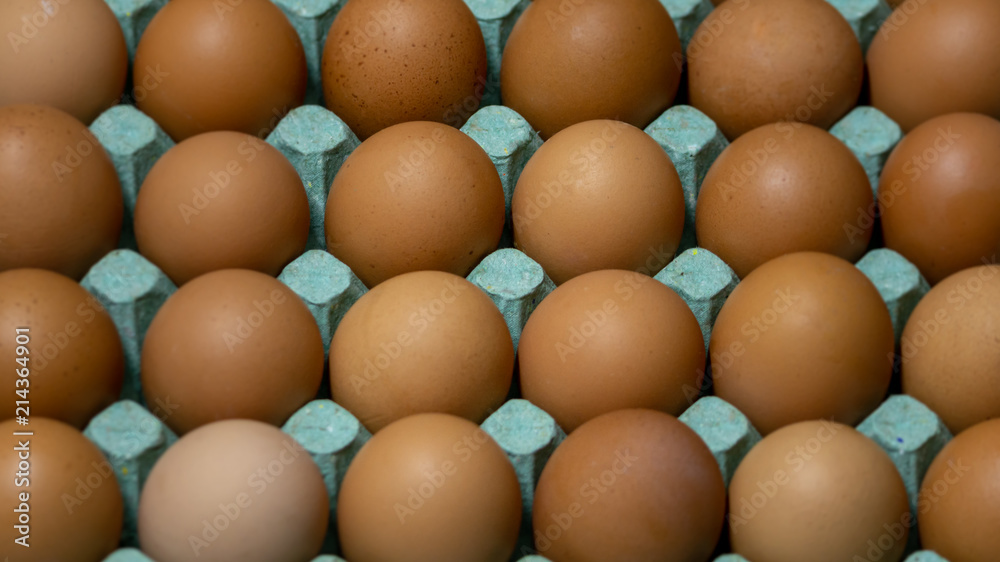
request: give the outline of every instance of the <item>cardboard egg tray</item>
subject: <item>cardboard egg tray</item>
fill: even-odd
[[[150,560],[137,550],[136,517],[141,487],[157,459],[178,438],[162,423],[180,406],[169,402],[144,404],[139,385],[140,348],[151,320],[176,287],[160,270],[136,252],[131,226],[136,193],[153,163],[175,143],[148,117],[130,105],[118,105],[102,115],[90,126],[113,160],[124,191],[126,218],[119,249],[106,256],[90,270],[81,283],[107,307],[120,333],[126,357],[126,378],[121,400],[95,417],[84,431],[113,464],[126,506],[123,547],[106,561],[135,562]],[[510,204],[514,186],[525,164],[542,142],[524,118],[499,104],[499,61],[507,35],[530,0],[465,0],[479,20],[486,41],[489,63],[483,106],[461,129],[486,150],[500,174],[507,201],[507,225],[501,248],[487,257],[467,278],[493,299],[505,318],[516,348],[524,323],[541,299],[555,288],[538,264],[510,246]],[[288,112],[266,140],[281,151],[298,170],[308,195],[313,222],[306,252],[285,268],[278,278],[299,295],[317,320],[327,352],[332,334],[348,309],[367,290],[349,268],[324,250],[323,221],[327,191],[345,158],[360,144],[357,138],[337,116],[318,105],[307,105]],[[699,187],[712,162],[728,144],[713,122],[698,110],[684,105],[672,107],[645,129],[666,150],[679,172],[686,198],[686,231],[677,257],[662,271],[646,272],[676,291],[689,304],[701,327],[707,346],[714,319],[739,280],[733,271],[711,252],[695,247],[693,216]],[[524,507],[521,539],[513,559],[537,562],[546,560],[532,549],[530,517],[535,483],[549,457],[565,436],[551,416],[523,399],[510,399],[481,425],[508,454],[521,483]],[[910,396],[893,395],[858,427],[888,453],[906,482],[912,511],[916,514],[918,486],[930,462],[952,436],[933,412]],[[354,416],[332,401],[321,397],[297,411],[282,428],[308,451],[323,473],[331,501],[331,529],[320,562],[338,561],[334,516],[339,485],[352,458],[371,435]],[[688,388],[691,406],[680,418],[702,437],[717,459],[727,485],[740,460],[761,437],[739,410],[699,388]],[[888,306],[898,340],[909,314],[930,287],[913,265],[892,250],[875,249],[856,264],[872,280]],[[857,107],[830,130],[858,156],[875,187],[883,163],[902,135],[898,126],[873,107]],[[319,64],[326,32],[345,0],[275,0],[298,31],[304,43],[310,76],[307,104],[320,101]],[[884,0],[828,0],[845,15],[865,48],[891,10]],[[123,26],[131,57],[144,28],[166,0],[107,0]],[[660,0],[670,11],[685,47],[712,6],[710,0]],[[944,562],[932,552],[913,552],[907,562]],[[917,529],[910,529],[910,552],[918,546]],[[730,554],[716,558],[716,562],[745,560]]]

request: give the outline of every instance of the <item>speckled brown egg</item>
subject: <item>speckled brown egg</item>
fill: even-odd
[[[733,139],[759,126],[780,121],[798,121],[827,129],[855,106],[861,89],[864,71],[864,62],[859,42],[847,21],[834,7],[824,0],[733,0],[712,11],[699,26],[687,48],[690,103],[713,119],[727,137]]]
[[[512,203],[513,226],[516,246],[539,263],[555,283],[559,284],[583,273],[604,269],[625,269],[653,275],[668,264],[678,248],[684,224],[684,194],[674,165],[659,144],[643,131],[620,121],[599,120],[576,124],[562,131],[543,144],[525,166],[514,191]]]
[[[729,532],[733,551],[749,560],[775,562],[873,560],[897,562],[903,558],[909,530],[913,523],[905,486],[892,460],[876,443],[849,426],[823,420],[800,422],[783,428],[769,435],[752,448],[736,469],[729,487]]]
[[[421,412],[441,412],[463,417],[479,423],[503,403],[511,384],[514,361],[514,349],[506,323],[496,306],[482,290],[463,278],[444,272],[424,271],[399,275],[375,287],[352,306],[338,326],[330,346],[330,378],[333,397],[373,432],[400,418]]]
[[[951,562],[985,562],[993,559],[1000,550],[1000,535],[996,532],[1000,525],[1000,420],[995,419],[977,424],[963,431],[944,447],[931,464],[924,476],[917,500],[917,514],[923,548],[937,553]]]
[[[12,105],[0,108],[0,270],[27,267],[50,269],[78,280],[102,257],[117,246],[123,219],[123,198],[115,168],[100,143],[85,125],[70,115],[51,107],[31,105]]]
[[[936,286],[922,298],[907,321],[900,343],[903,391],[921,401],[939,415],[951,431],[956,434],[975,424],[987,419],[1000,417],[1000,265],[985,265],[967,269],[950,276]]]
[[[521,493],[516,474],[505,453],[487,433],[471,421],[444,414],[424,413],[401,419],[382,430],[363,446],[348,468],[339,492],[337,505],[338,533],[345,557],[353,562],[404,560],[411,562],[437,562],[447,560],[470,562],[506,562],[514,552],[521,516]]]
[[[397,0],[350,0],[341,9],[328,32],[323,54],[321,72],[326,104],[363,140],[392,125],[410,121],[431,121],[459,127],[476,111],[487,86],[487,59],[484,39],[475,16],[462,0],[411,1]]]
[[[307,66],[302,44],[295,30],[280,9],[268,0],[245,0],[222,2],[205,2],[201,0],[172,0],[159,10],[143,33],[136,50],[134,65],[135,98],[138,108],[151,117],[176,141],[209,131],[226,130],[243,132],[263,138],[276,127],[281,118],[304,102],[307,79]]]
[[[695,432],[670,415],[652,410],[631,409],[612,412],[593,419],[578,428],[557,448],[541,473],[535,492],[533,511],[534,543],[537,550],[548,559],[569,562],[597,562],[611,560],[677,562],[708,561],[722,531],[725,509],[725,488],[719,467],[707,446]]]
[[[3,404],[0,417],[5,418],[28,415],[46,416],[63,421],[81,429],[97,414],[118,399],[123,383],[124,360],[122,347],[116,327],[99,301],[76,282],[57,273],[36,269],[15,269],[0,274],[0,361],[9,366],[3,373],[3,382],[10,390],[11,399]],[[28,409],[18,412],[16,401],[24,401]]]
[[[505,219],[505,196],[496,168],[481,147],[464,133],[441,124],[429,122],[408,122],[385,129],[364,142],[348,157],[332,183],[326,207],[325,227],[327,247],[331,253],[350,267],[367,286],[371,287],[391,277],[411,271],[438,270],[465,276],[490,252],[498,247]]]
[[[139,251],[179,285],[207,272],[227,268],[253,269],[273,276],[305,250],[310,224],[309,204],[302,182],[296,170],[282,153],[257,137],[236,132],[218,131],[192,137],[169,150],[157,161],[143,182],[135,206],[135,232]]]
[[[901,3],[876,33],[867,54],[872,105],[886,113],[907,132],[930,118],[954,112],[976,112],[1000,118],[1000,60],[996,55],[1000,47],[1000,36],[995,31],[1000,25],[1000,4],[992,0],[909,0]]]
[[[737,286],[719,312],[710,340],[710,354],[715,394],[740,409],[763,435],[797,421],[824,418],[850,425],[858,424],[880,404],[888,388],[892,372],[894,333],[888,309],[874,285],[861,271],[843,259],[824,253],[802,252],[778,257],[757,268]]]
[[[129,61],[125,39],[118,21],[106,2],[99,0],[66,0],[50,1],[28,0],[6,0],[0,4],[0,30],[9,44],[0,50],[0,67],[3,71],[3,79],[0,83],[0,106],[26,103],[48,105],[58,108],[89,124],[102,112],[117,103],[125,87]]]
[[[0,499],[6,507],[0,520],[0,557],[21,562],[42,562],[69,560],[81,562],[101,562],[117,548],[122,530],[123,518],[123,501],[114,470],[98,448],[78,430],[58,421],[33,414],[29,425],[23,426],[12,420],[0,421],[0,468],[6,476],[0,489]],[[30,435],[17,435],[17,432],[30,432]]]
[[[875,212],[871,183],[860,162],[840,140],[822,129],[800,123],[781,123],[759,127],[736,139],[716,160],[703,181],[696,207],[696,232],[699,245],[718,255],[742,278],[764,262],[784,254],[799,251],[827,252],[854,262],[863,256],[872,235]]]
[[[235,560],[250,562],[309,562],[319,554],[328,526],[330,507],[323,476],[308,452],[292,437],[277,428],[256,421],[240,419],[216,422],[197,429],[170,446],[153,467],[143,487],[138,508],[138,539],[143,552],[158,562],[229,562]]]
[[[142,388],[147,403],[173,403],[178,407],[163,421],[179,435],[212,421],[236,418],[254,419],[277,425],[284,423],[297,409],[316,396],[323,376],[324,352],[318,325],[302,300],[285,285],[272,277],[255,271],[229,269],[206,274],[183,286],[166,301],[155,316],[146,334],[141,357]]]
[[[606,412],[627,408],[650,408],[679,416],[690,404],[689,397],[697,397],[705,363],[704,339],[697,320],[682,298],[664,284],[642,274],[619,270],[603,270],[580,275],[559,287],[544,299],[528,319],[520,339],[518,357],[522,396],[552,415],[565,431],[572,431],[586,421]]]
[[[916,265],[932,285],[953,273],[986,262],[996,262],[1000,246],[1000,121],[980,114],[951,114],[929,120],[906,135],[887,160],[880,178],[878,197],[886,246],[900,253]]]
[[[664,6],[657,0],[590,0],[586,1],[536,0],[530,4],[514,25],[504,49],[501,67],[501,90],[504,104],[521,114],[546,139],[574,124],[595,119],[615,119],[643,128],[671,105],[678,89],[683,59],[680,42],[673,21]]]

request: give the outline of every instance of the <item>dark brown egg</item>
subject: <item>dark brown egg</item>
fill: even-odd
[[[946,278],[921,299],[907,322],[900,344],[903,391],[921,401],[938,414],[953,433],[958,433],[979,422],[1000,416],[1000,337],[997,323],[1000,318],[1000,266],[990,265],[967,269]]]
[[[690,103],[713,119],[727,137],[733,139],[759,126],[780,121],[797,121],[828,129],[854,106],[860,93],[864,70],[862,51],[857,38],[844,17],[825,0],[734,0],[718,7],[699,26],[687,48]]]
[[[1000,118],[1000,59],[995,55],[1000,49],[1000,36],[995,32],[1000,25],[1000,4],[992,0],[909,0],[900,4],[874,37],[867,54],[872,105],[884,112],[907,131],[936,116],[957,112],[976,112]]]
[[[696,397],[705,364],[704,340],[696,319],[684,300],[665,285],[645,275],[621,270],[603,270],[578,276],[559,287],[542,301],[531,315],[521,335],[518,354],[521,389],[524,397],[553,416],[565,431],[570,432],[586,421],[606,412],[628,408],[648,408],[679,415],[690,405],[689,397]]]
[[[308,452],[294,438],[274,427],[252,420],[226,420],[204,426],[183,437],[168,449],[154,466],[143,487],[137,514],[139,541],[144,553],[158,562],[227,562],[238,560],[249,562],[310,562],[319,554],[328,526],[330,505],[323,476]]]
[[[123,218],[123,198],[115,168],[100,143],[84,124],[68,114],[50,107],[31,105],[13,105],[0,108],[0,270],[27,267],[49,269],[79,280],[102,257],[117,246]]]
[[[884,398],[891,378],[894,344],[893,326],[886,305],[873,284],[861,271],[841,258],[822,253],[802,252],[778,257],[757,268],[738,285],[721,309],[711,336],[710,353],[715,394],[738,408],[765,435],[783,426],[800,421],[824,418],[854,426],[872,412]]]
[[[360,450],[348,469],[340,489],[337,505],[338,532],[345,557],[353,562],[400,560],[415,562],[461,561],[466,562],[506,562],[514,552],[522,510],[520,486],[512,465],[504,452],[489,435],[472,422],[445,414],[423,413],[399,420],[379,432]]]
[[[652,410],[619,410],[593,419],[578,428],[557,448],[543,470],[536,488],[533,509],[534,543],[539,552],[551,560],[579,562],[614,560],[679,562],[708,560],[720,536],[725,512],[725,488],[719,466],[708,448],[695,432],[670,415]]]
[[[400,418],[421,412],[441,412],[463,417],[479,423],[503,403],[511,384],[515,351],[506,323],[498,308],[483,291],[463,278],[444,272],[424,271],[400,275],[376,286],[353,305],[338,326],[330,347],[330,376],[333,399],[353,413],[372,433]]]
[[[674,165],[659,144],[643,131],[623,122],[601,120],[576,124],[564,130],[543,144],[527,164],[516,185],[512,203],[514,234],[517,247],[538,262],[555,283],[562,283],[582,273],[605,269],[625,269],[653,275],[669,263],[678,247],[684,224],[684,194]]]
[[[699,245],[718,255],[742,278],[764,262],[784,254],[799,251],[827,252],[854,262],[862,257],[871,239],[874,210],[871,184],[860,162],[840,140],[822,129],[798,123],[780,123],[760,127],[741,136],[722,152],[706,175],[699,194],[696,211],[696,231]]]
[[[484,150],[464,133],[440,124],[429,122],[408,122],[385,129],[364,142],[347,158],[334,180],[327,200],[325,225],[327,246],[331,253],[350,267],[367,286],[371,287],[396,275],[419,270],[439,270],[465,276],[489,253],[498,248],[505,217],[505,198],[498,173]]]
[[[118,399],[123,383],[124,360],[122,347],[116,327],[99,301],[73,280],[49,271],[34,269],[15,269],[0,274],[0,362],[11,367],[3,371],[2,381],[10,391],[10,400],[4,401],[0,416],[5,419],[24,415],[44,416],[63,421],[81,429],[98,413]],[[19,412],[18,405],[27,407]]]
[[[965,430],[943,448],[926,472],[919,492],[917,508],[922,544],[925,549],[934,551],[951,562],[982,562],[994,559],[1000,550],[1000,535],[997,531],[1000,520],[1000,426],[1000,420],[995,419],[977,424]]]
[[[329,30],[324,48],[321,72],[326,103],[363,140],[391,125],[409,121],[431,121],[459,127],[477,110],[486,87],[487,58],[483,36],[475,16],[462,0],[436,0],[432,2],[410,2],[399,0],[350,0],[341,9]]]
[[[276,277],[280,270],[304,251],[310,223],[308,200],[299,174],[284,155],[271,145],[251,135],[219,130],[193,137],[173,147],[157,161],[145,179],[137,198],[135,212],[135,233],[140,252],[161,269],[179,286],[206,272],[228,268],[254,269]]]
[[[507,41],[501,67],[501,87],[504,104],[521,114],[546,139],[574,124],[597,119],[615,119],[643,128],[672,104],[678,88],[683,60],[680,42],[673,21],[664,6],[656,0],[591,0],[587,1],[535,0],[520,16]]]
[[[159,10],[144,32],[136,50],[134,65],[135,98],[139,109],[151,116],[176,142],[207,131],[227,130],[243,132],[263,138],[276,126],[282,117],[304,101],[308,71],[303,46],[295,30],[278,7],[268,0],[246,0],[223,2],[205,2],[201,0],[172,0]]]
[[[165,302],[151,323],[143,345],[141,361],[142,387],[147,403],[170,402],[178,405],[178,409],[163,421],[179,435],[212,421],[236,418],[254,419],[277,425],[284,423],[297,409],[316,396],[323,374],[324,352],[319,329],[312,315],[298,296],[282,283],[267,275],[250,270],[221,270],[204,275],[183,286]]]
[[[729,487],[729,531],[733,551],[749,560],[773,562],[841,562],[859,560],[901,561],[906,547],[908,532],[913,523],[903,480],[889,456],[872,440],[850,427],[827,421],[804,421],[777,430],[752,448],[737,468]]]
[[[129,63],[125,39],[118,21],[106,2],[99,0],[66,0],[43,2],[36,0],[7,0],[0,3],[0,24],[9,47],[0,48],[0,67],[3,71],[3,79],[0,83],[0,106],[27,103],[54,106],[88,124],[118,101],[124,90]]]
[[[33,414],[29,425],[23,426],[10,419],[0,423],[0,468],[6,476],[0,488],[0,500],[7,507],[0,518],[0,556],[12,561],[25,562],[71,561],[78,562],[101,562],[118,547],[123,523],[123,500],[113,468],[97,447],[78,430],[58,421]],[[17,435],[28,431],[30,435]]]
[[[1000,246],[1000,121],[980,114],[949,114],[929,120],[907,134],[890,155],[880,177],[878,197],[886,246],[900,253],[916,265],[931,284],[937,283],[952,273],[987,262],[996,262]]]

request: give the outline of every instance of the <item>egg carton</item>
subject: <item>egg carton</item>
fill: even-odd
[[[154,463],[177,438],[163,423],[177,406],[169,403],[144,404],[139,383],[139,358],[144,335],[157,310],[177,288],[165,275],[136,252],[131,224],[137,190],[154,162],[174,144],[153,121],[130,105],[121,105],[106,112],[90,127],[112,158],[122,184],[127,214],[120,247],[96,264],[81,283],[107,307],[121,335],[126,357],[126,378],[121,400],[94,418],[85,431],[111,461],[125,499],[126,511],[123,546],[136,545],[136,515],[140,490]],[[499,104],[499,62],[506,36],[530,0],[466,0],[483,29],[489,63],[483,106],[461,129],[485,149],[499,172],[506,197],[508,219],[501,249],[488,256],[468,277],[494,301],[503,314],[516,347],[523,326],[536,305],[555,287],[539,265],[511,246],[510,200],[519,174],[542,140],[517,113]],[[323,221],[327,190],[344,160],[360,142],[338,117],[318,105],[299,107],[281,119],[267,141],[285,154],[297,169],[307,190],[312,219],[307,251],[286,267],[278,277],[304,300],[320,326],[326,351],[340,318],[366,290],[349,268],[324,250]],[[686,204],[686,226],[680,253],[662,272],[648,272],[680,294],[693,310],[707,343],[714,320],[739,278],[713,253],[696,247],[692,224],[698,189],[713,161],[728,144],[712,121],[693,107],[675,105],[645,129],[671,157],[682,181]],[[565,435],[548,414],[524,400],[510,399],[482,424],[507,453],[521,482],[525,518],[515,559],[541,561],[531,548],[530,518],[534,486],[545,463]],[[858,427],[887,451],[904,478],[914,513],[920,481],[931,460],[951,436],[935,414],[909,396],[892,396]],[[352,457],[371,435],[322,389],[319,398],[301,409],[282,427],[308,450],[324,474],[334,514],[338,488]],[[735,407],[698,389],[689,388],[690,409],[680,417],[702,437],[717,460],[727,483],[742,458],[761,436]],[[889,308],[898,339],[908,316],[929,287],[914,266],[892,250],[876,249],[856,264],[875,284]],[[882,165],[902,135],[897,125],[873,107],[858,107],[830,130],[858,156],[875,188]],[[276,0],[303,39],[310,76],[307,101],[320,101],[319,65],[325,34],[345,0]],[[829,0],[848,20],[865,49],[884,18],[891,13],[884,0]],[[142,31],[166,0],[106,0],[123,24],[131,58]],[[673,17],[683,44],[687,45],[698,25],[713,8],[708,0],[661,0]],[[119,562],[149,560],[134,548],[122,548],[107,559]],[[908,562],[941,562],[933,553],[916,552]],[[323,552],[337,552],[334,524]],[[315,561],[330,562],[341,559],[326,554]],[[723,555],[717,561],[743,560],[736,555]],[[917,546],[917,533],[911,532],[911,550]]]
[[[143,337],[157,310],[177,288],[158,268],[134,251],[124,247],[109,254],[90,270],[81,283],[104,304],[118,327],[126,354],[126,379],[122,400],[95,417],[85,432],[112,461],[126,500],[125,545],[135,545],[135,518],[141,486],[156,460],[177,437],[162,423],[177,405],[166,403],[140,405],[139,360]],[[357,139],[334,114],[318,106],[303,106],[286,115],[267,140],[296,164],[314,207],[314,244],[322,246],[322,218],[326,189],[343,160],[357,145]],[[910,397],[894,396],[860,427],[893,455],[910,492],[913,509],[923,471],[950,436],[935,415]],[[482,425],[507,452],[516,468],[524,496],[525,526],[519,553],[531,548],[529,524],[534,485],[546,460],[564,436],[550,416],[524,400],[513,399],[497,411]],[[349,268],[323,249],[313,248],[289,264],[278,277],[304,300],[320,327],[325,349],[344,314],[367,290]],[[338,486],[353,455],[370,436],[352,415],[330,400],[320,399],[303,407],[283,427],[311,453],[324,474],[334,512]],[[467,277],[493,299],[504,317],[516,346],[531,311],[555,287],[540,265],[516,249],[502,248],[487,256]],[[646,130],[669,153],[679,172],[691,211],[702,179],[716,157],[727,144],[712,121],[691,106],[677,106],[668,110]],[[137,189],[154,160],[173,145],[153,121],[132,106],[120,106],[107,111],[92,126],[95,136],[105,145],[120,172],[124,189]],[[696,247],[682,251],[654,278],[675,290],[689,305],[700,324],[706,346],[715,317],[739,280],[733,271],[710,251]],[[519,114],[501,106],[489,106],[478,111],[462,129],[486,150],[500,173],[508,202],[521,170],[541,141]],[[693,387],[687,390],[693,406],[681,416],[706,442],[717,459],[727,482],[744,454],[761,438],[744,416],[728,404]],[[875,249],[857,265],[873,281],[889,307],[897,337],[928,285],[914,266],[892,250]],[[900,134],[878,110],[859,107],[833,128],[856,152],[874,178]],[[335,534],[331,531],[327,550],[335,552]],[[123,551],[117,556],[140,556],[133,551]],[[872,131],[885,133],[874,143]]]

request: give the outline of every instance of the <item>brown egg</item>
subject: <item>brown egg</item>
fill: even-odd
[[[696,230],[699,245],[718,255],[742,278],[760,265],[780,255],[800,251],[826,252],[855,263],[862,257],[872,236],[874,210],[871,184],[860,162],[842,142],[828,132],[810,125],[780,123],[758,127],[738,138],[720,154],[706,175],[698,197],[696,212]]]
[[[139,251],[179,285],[207,272],[228,268],[253,269],[274,276],[305,250],[310,221],[309,204],[302,182],[296,170],[282,153],[269,144],[253,136],[234,132],[220,131],[198,135],[176,145],[158,160],[145,179],[137,198],[135,212],[135,231]]]
[[[0,83],[0,106],[27,103],[54,106],[88,124],[117,102],[124,91],[129,60],[125,39],[118,21],[106,2],[99,0],[64,0],[45,2],[37,0],[6,0],[0,3],[0,23],[10,48],[0,49],[0,66],[3,70],[3,79]]]
[[[952,432],[956,434],[971,426],[987,419],[1000,417],[1000,338],[996,321],[1000,316],[1000,266],[990,265],[967,269],[946,278],[921,299],[907,322],[901,341],[903,391],[921,401],[937,413]]]
[[[451,415],[424,413],[402,419],[385,428],[364,445],[348,468],[340,489],[337,505],[338,532],[344,556],[352,562],[403,560],[410,562],[506,562],[513,554],[521,517],[521,493],[514,469],[503,450],[482,430],[472,422]]]
[[[993,0],[910,0],[900,4],[875,35],[867,54],[872,105],[884,112],[907,131],[936,116],[957,112],[977,112],[1000,118],[1000,60],[995,56],[1000,48],[1000,36],[995,31],[1000,25],[1000,4]]]
[[[220,2],[205,2],[201,0],[172,0],[159,10],[144,32],[136,50],[134,65],[135,96],[138,108],[151,117],[176,141],[209,131],[224,130],[239,131],[263,138],[276,127],[281,118],[304,101],[307,79],[306,61],[302,44],[295,30],[278,7],[268,0],[247,0]]]
[[[477,110],[486,87],[487,58],[484,39],[475,16],[462,0],[436,0],[432,2],[408,2],[401,0],[350,0],[341,8],[328,33],[323,54],[321,73],[326,103],[362,140],[391,125],[411,121],[430,121],[460,127]]]
[[[824,0],[734,0],[711,12],[698,28],[687,48],[690,103],[713,119],[727,137],[733,139],[759,126],[780,121],[797,121],[828,129],[856,104],[862,86],[864,62],[858,39],[841,13]]]
[[[585,272],[607,269],[627,269],[653,275],[668,264],[678,248],[684,224],[684,196],[678,175],[670,159],[656,141],[639,129],[618,121],[589,121],[568,128],[544,143],[526,165],[517,183],[513,196],[512,207],[515,242],[518,248],[537,261],[557,285]]]
[[[932,285],[955,272],[987,262],[996,262],[1000,246],[1000,121],[978,114],[951,114],[929,120],[905,136],[887,160],[880,178],[878,196],[886,247],[896,250],[916,265]]]
[[[605,270],[582,274],[559,287],[543,300],[529,318],[520,338],[518,355],[521,389],[524,397],[553,416],[565,431],[570,432],[591,418],[615,410],[629,408],[650,408],[679,416],[690,404],[689,397],[697,397],[705,365],[704,340],[697,320],[683,299],[665,285],[639,273],[617,270]]]
[[[0,415],[2,419],[31,415],[54,418],[82,429],[94,416],[118,399],[123,383],[124,358],[122,347],[116,327],[100,302],[77,283],[59,274],[39,269],[17,269],[0,273],[0,362],[12,368],[4,369],[2,380],[10,392],[10,400],[5,400]]]
[[[535,548],[548,559],[561,562],[593,562],[614,560],[671,562],[708,561],[720,536],[725,514],[725,488],[719,466],[706,445],[696,433],[672,416],[657,411],[635,409],[617,411],[594,418],[573,432],[555,451],[542,472],[535,491],[533,517]]]
[[[909,529],[913,523],[903,480],[889,456],[874,442],[851,427],[823,420],[799,422],[776,431],[752,448],[736,469],[729,488],[729,531],[733,551],[749,560],[775,562],[843,562],[851,560],[879,560],[883,562],[898,562],[903,556]]]
[[[463,417],[479,423],[503,403],[511,384],[514,360],[513,344],[503,316],[489,297],[477,287],[463,278],[444,272],[425,271],[400,275],[373,288],[351,307],[337,328],[330,346],[330,379],[333,398],[351,412],[373,433],[400,418],[423,412],[441,412]]]
[[[574,124],[597,119],[615,119],[643,128],[670,106],[678,89],[683,58],[679,38],[672,19],[662,4],[656,0],[597,0],[567,2],[563,0],[534,0],[517,20],[506,43],[501,68],[501,88],[504,104],[518,112],[546,139]]]
[[[934,551],[951,562],[986,562],[995,559],[1000,549],[1000,535],[996,532],[1000,525],[1000,421],[995,419],[977,424],[963,431],[944,447],[931,464],[925,475],[919,492],[917,510],[923,548]]]
[[[22,562],[48,562],[52,561],[101,562],[118,547],[123,522],[123,499],[112,467],[97,447],[79,431],[61,422],[33,415],[28,426],[17,425],[13,419],[0,422],[0,433],[3,437],[0,446],[0,468],[5,476],[0,491],[0,499],[6,507],[3,511],[0,556],[7,560]]]
[[[802,252],[781,256],[759,267],[738,285],[720,311],[711,336],[710,353],[715,394],[740,409],[763,435],[797,421],[825,418],[854,426],[872,412],[884,398],[891,378],[895,334],[887,307],[872,282],[855,267],[842,259],[823,253]]]
[[[317,394],[323,375],[324,352],[319,327],[302,300],[286,286],[272,277],[250,270],[221,270],[204,275],[182,287],[165,302],[152,321],[145,338],[141,359],[142,388],[148,404],[160,400],[175,403],[179,408],[163,421],[179,435],[212,421],[234,418],[254,419],[277,425],[284,423],[294,412]]]
[[[498,172],[483,149],[465,134],[446,126],[429,122],[411,122],[390,127],[362,143],[346,160],[333,181],[326,206],[326,240],[329,251],[350,267],[367,286],[371,287],[391,277],[411,271],[438,270],[465,276],[489,253],[498,247],[505,218],[505,199]]]
[[[171,446],[153,467],[142,491],[138,511],[139,542],[144,553],[159,562],[183,562],[194,560],[209,562],[229,562],[235,560],[250,562],[308,562],[318,555],[328,526],[329,514],[328,494],[321,472],[306,450],[293,438],[274,427],[252,420],[228,420],[210,424],[190,433]]]
[[[0,106],[0,271],[13,268],[34,267],[53,270],[78,280],[102,257],[117,246],[123,218],[123,198],[115,168],[98,140],[82,123],[68,114],[50,107],[30,105]]]

